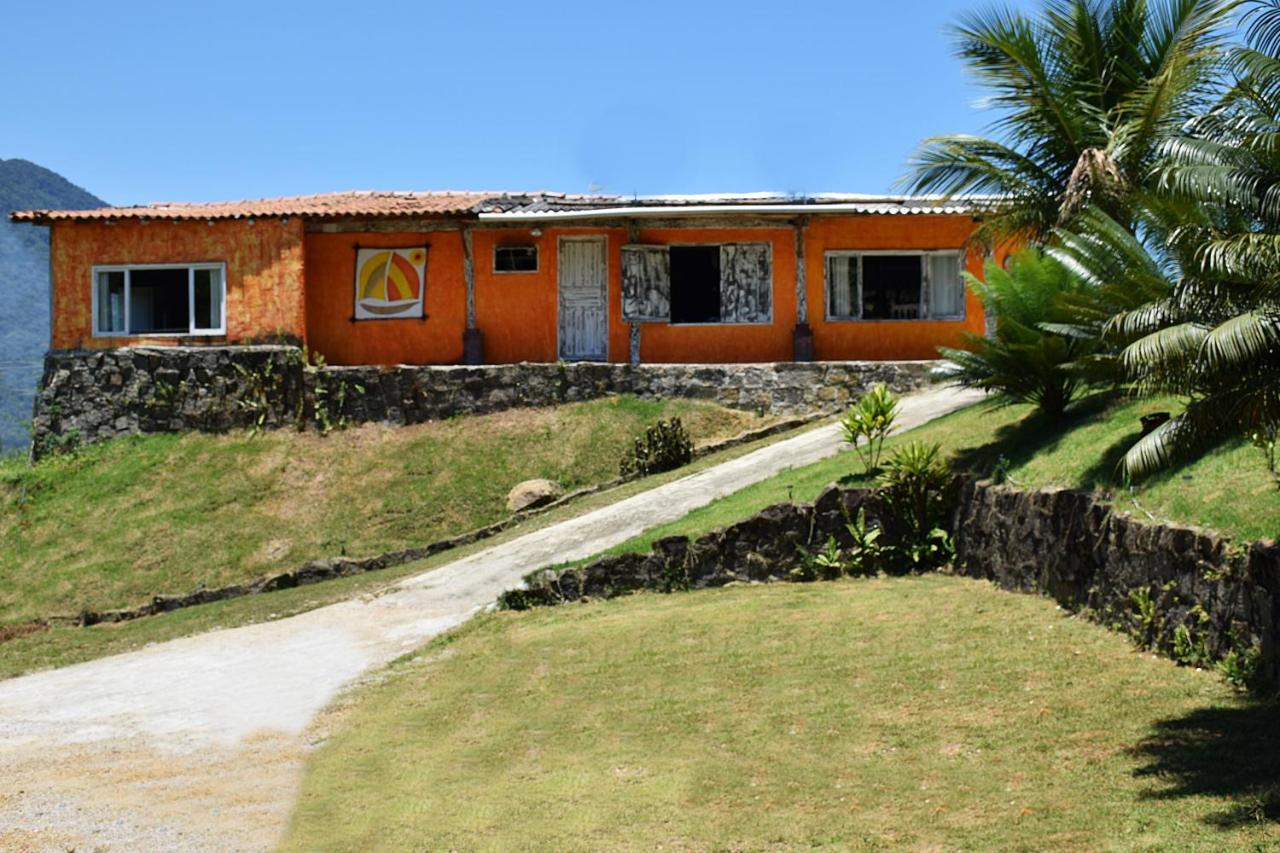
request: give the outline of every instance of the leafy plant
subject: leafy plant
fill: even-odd
[[[887,548],[880,541],[883,531],[878,527],[868,527],[865,509],[860,508],[856,518],[845,526],[852,540],[852,546],[846,550],[844,571],[850,575],[874,575],[880,570]]]
[[[313,374],[313,415],[315,423],[323,436],[336,429],[344,429],[351,423],[345,413],[345,405],[348,389],[346,383],[332,379],[324,356],[318,351],[303,349],[303,367]],[[364,387],[358,384],[353,387],[359,395],[364,393]],[[305,425],[299,417],[299,429]]]
[[[887,462],[878,482],[880,493],[903,527],[903,538],[895,547],[895,557],[906,562],[910,569],[920,571],[936,568],[946,563],[954,554],[953,542],[948,532],[954,501],[954,480],[950,467],[941,456],[939,445],[915,441],[897,448]]]
[[[912,159],[904,186],[910,193],[989,194],[995,201],[977,236],[992,246],[1008,239],[1039,241],[1088,205],[1099,207],[1128,227],[1135,217],[1132,201],[1156,183],[1151,171],[1167,141],[1181,137],[1188,121],[1208,110],[1216,93],[1219,51],[1234,3],[1227,0],[1053,0],[1034,16],[999,6],[968,14],[953,30],[958,55],[989,94],[986,100],[998,117],[992,138],[959,134],[926,139]]]
[[[845,441],[853,447],[863,462],[864,470],[869,474],[878,470],[885,440],[893,428],[896,419],[898,400],[882,382],[862,396],[847,412],[841,421]]]
[[[1160,616],[1155,602],[1152,597],[1150,589],[1146,587],[1142,587],[1130,591],[1129,600],[1136,610],[1138,618],[1138,639],[1143,648],[1150,648],[1157,638],[1161,622]]]
[[[1255,644],[1243,648],[1237,643],[1214,665],[1218,672],[1232,685],[1239,688],[1252,688],[1257,684],[1261,669],[1262,656],[1261,651]]]
[[[829,536],[822,550],[813,553],[801,548],[800,557],[800,564],[789,573],[793,580],[801,582],[811,582],[817,580],[836,580],[844,574],[845,552],[838,544],[834,536]]]
[[[1008,270],[993,262],[987,264],[984,282],[967,273],[968,284],[980,297],[989,316],[997,318],[993,337],[964,333],[964,348],[939,348],[940,353],[946,361],[938,373],[959,384],[996,392],[1009,402],[1032,402],[1050,416],[1059,417],[1084,384],[1069,366],[1099,347],[1097,338],[1077,337],[1046,330],[1046,325],[1060,318],[1055,307],[1063,296],[1081,291],[1086,286],[1065,265],[1028,247],[1011,257]]]
[[[660,421],[648,428],[643,436],[636,438],[633,446],[623,457],[620,463],[620,473],[623,477],[648,475],[676,469],[690,462],[694,456],[691,438],[679,418],[673,418],[668,421]]]

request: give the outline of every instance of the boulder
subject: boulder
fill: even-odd
[[[557,499],[563,494],[563,490],[558,483],[545,479],[535,479],[520,483],[511,490],[507,497],[507,509],[512,512],[518,512],[543,506]]]

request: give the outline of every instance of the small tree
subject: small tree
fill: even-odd
[[[940,369],[941,375],[960,385],[993,391],[1009,402],[1033,402],[1048,416],[1058,418],[1085,384],[1074,363],[1096,352],[1102,344],[1096,339],[1058,333],[1056,309],[1061,298],[1084,291],[1087,286],[1062,263],[1029,247],[1012,256],[1007,270],[994,263],[987,263],[985,283],[966,273],[968,283],[980,297],[988,314],[996,317],[995,335],[989,338],[965,332],[963,349],[940,347],[939,352],[947,362]]]
[[[841,422],[846,442],[853,446],[863,462],[866,473],[870,474],[879,468],[884,442],[893,428],[896,419],[898,400],[884,384],[878,384],[860,398],[848,411]]]

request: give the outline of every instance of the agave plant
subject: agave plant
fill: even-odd
[[[1062,264],[1030,247],[1011,256],[1007,270],[994,263],[987,263],[984,282],[968,274],[968,285],[978,294],[989,316],[996,317],[994,333],[990,338],[968,333],[964,335],[965,348],[939,348],[945,362],[939,373],[959,384],[996,392],[1009,402],[1032,402],[1048,415],[1059,417],[1086,382],[1071,366],[1098,350],[1101,344],[1097,336],[1062,334],[1052,325],[1061,315],[1057,306],[1064,297],[1082,294],[1087,285]]]
[[[925,140],[911,160],[903,186],[913,193],[988,194],[998,197],[998,205],[975,237],[991,243],[1012,237],[1039,241],[1092,205],[1131,230],[1138,214],[1132,202],[1150,188],[1152,171],[1167,143],[1182,136],[1187,122],[1204,113],[1220,92],[1218,69],[1224,26],[1235,3],[1230,0],[1049,0],[1035,17],[1002,7],[969,15],[954,29],[958,56],[990,94],[988,104],[1000,114],[992,138],[968,135],[939,136]]]

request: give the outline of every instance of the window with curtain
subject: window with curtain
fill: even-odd
[[[835,251],[827,253],[825,262],[827,319],[835,321],[878,320],[963,319],[965,312],[965,290],[962,272],[962,254],[958,252],[880,252]]]

